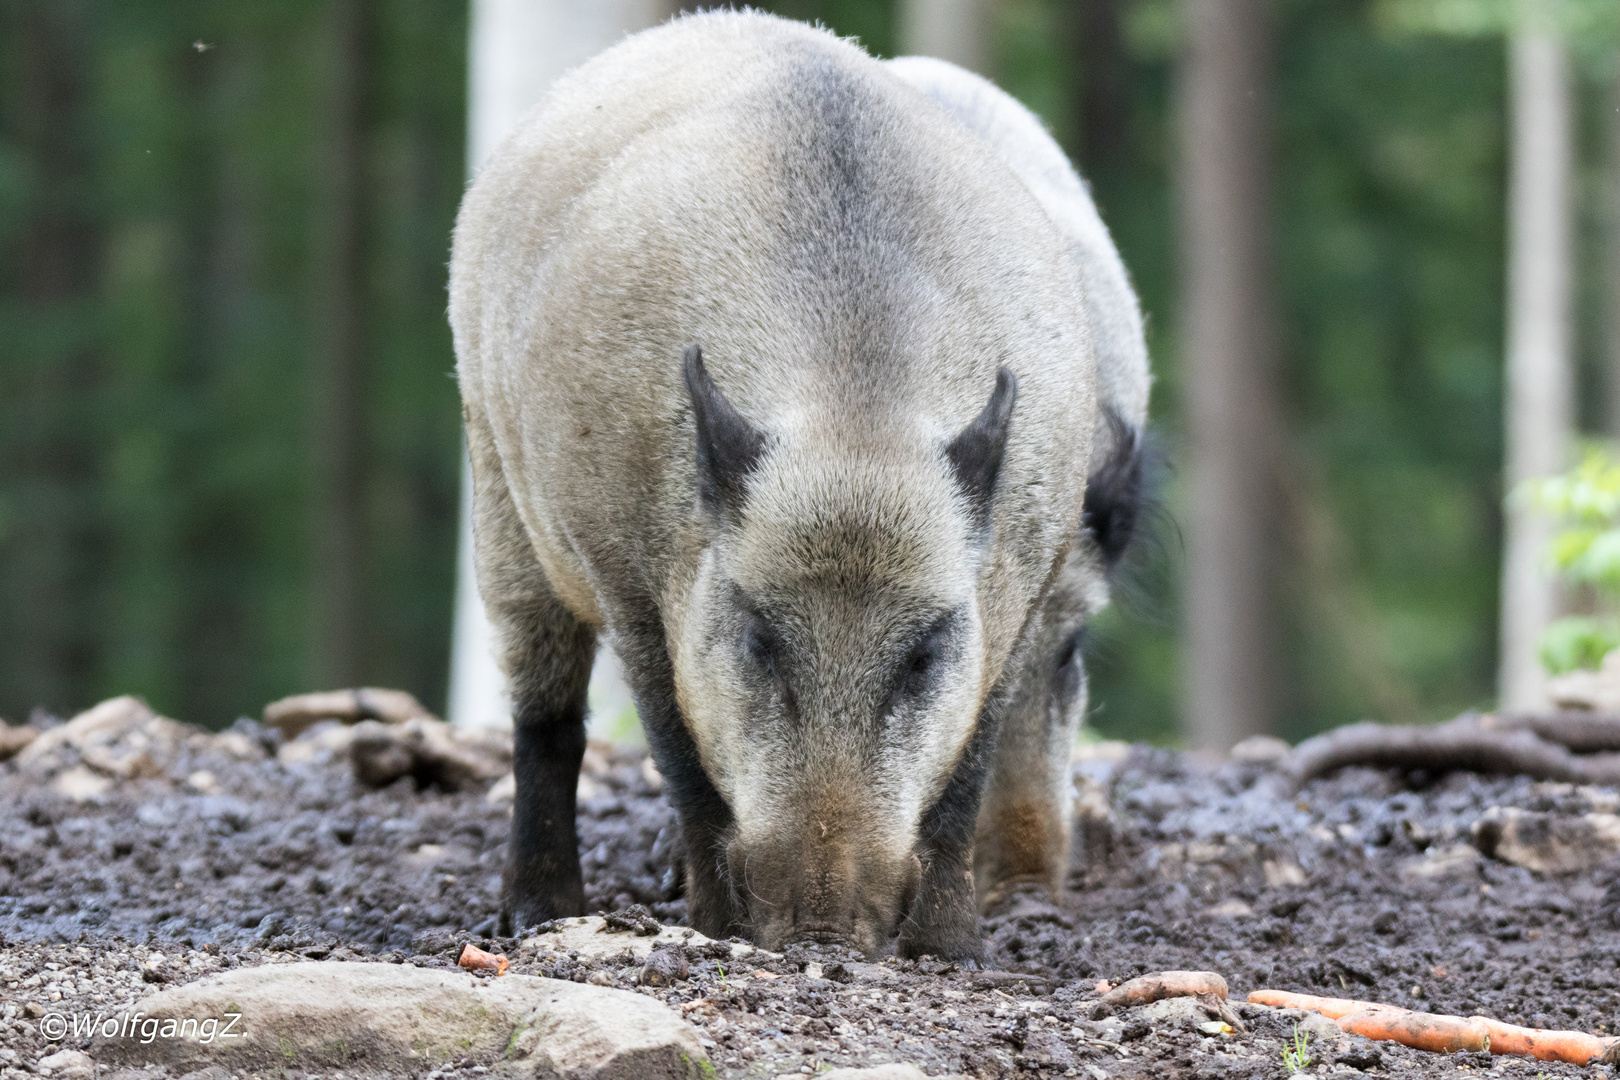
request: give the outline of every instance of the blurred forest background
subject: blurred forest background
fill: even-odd
[[[35,705],[66,713],[115,693],[142,693],[162,713],[217,727],[287,692],[360,683],[406,687],[436,709],[446,698],[459,479],[459,416],[444,290],[449,230],[465,179],[467,44],[466,0],[0,0],[0,715],[21,720]],[[1271,7],[1272,238],[1284,444],[1278,557],[1277,731],[1292,738],[1355,719],[1435,720],[1494,699],[1500,562],[1507,48],[1487,1],[1279,0]],[[1183,7],[1172,0],[996,0],[987,41],[986,72],[1041,115],[1087,176],[1144,300],[1157,379],[1152,414],[1169,463],[1162,488],[1167,514],[1091,641],[1095,727],[1108,736],[1173,740],[1180,710],[1184,383],[1178,358],[1174,92]],[[1620,424],[1608,401],[1620,288],[1613,264],[1620,105],[1613,38],[1595,31],[1576,43],[1580,426],[1595,434]],[[757,6],[828,25],[886,56],[897,50],[897,7],[886,0],[782,0]]]

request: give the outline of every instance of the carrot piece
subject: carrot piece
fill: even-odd
[[[494,971],[497,976],[504,975],[509,965],[508,958],[502,954],[491,954],[467,942],[458,958],[457,965],[472,970],[485,970]]]
[[[1620,1054],[1620,1038],[1595,1036],[1584,1032],[1543,1030],[1523,1027],[1480,1016],[1465,1018],[1415,1012],[1377,1003],[1268,990],[1250,992],[1248,1002],[1280,1008],[1310,1009],[1338,1022],[1341,1029],[1373,1039],[1393,1040],[1422,1049],[1449,1052],[1459,1049],[1488,1049],[1492,1054],[1530,1056],[1538,1059],[1585,1065],[1609,1052]],[[1472,1045],[1483,1035],[1483,1045]],[[1464,1040],[1467,1046],[1453,1040]]]
[[[1478,1020],[1384,1007],[1354,1012],[1338,1018],[1337,1023],[1341,1030],[1374,1040],[1393,1041],[1422,1050],[1441,1053],[1489,1050],[1491,1042],[1489,1028]]]
[[[1279,1008],[1294,1008],[1315,1011],[1328,1018],[1336,1020],[1352,1013],[1377,1009],[1390,1009],[1395,1007],[1368,1001],[1324,997],[1273,990],[1256,990],[1247,995],[1247,1002]]]
[[[1211,994],[1222,1000],[1227,998],[1228,988],[1224,979],[1219,974],[1205,971],[1167,971],[1140,976],[1123,983],[1103,996],[1102,1001],[1111,1006],[1141,1005],[1166,998]]]
[[[1489,1034],[1491,1053],[1531,1056],[1540,1060],[1556,1061],[1584,1065],[1602,1056],[1608,1048],[1620,1040],[1595,1036],[1584,1032],[1535,1029],[1509,1024],[1484,1017],[1469,1018],[1485,1026]]]

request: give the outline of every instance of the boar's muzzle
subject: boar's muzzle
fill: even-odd
[[[811,823],[809,838],[802,842],[773,840],[756,843],[736,840],[727,849],[728,869],[742,907],[748,912],[756,943],[774,951],[796,942],[836,943],[848,945],[873,958],[887,950],[915,899],[922,874],[917,856],[909,853],[897,859],[823,823]]]

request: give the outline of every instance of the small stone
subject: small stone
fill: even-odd
[[[563,983],[543,1001],[524,1022],[510,1044],[509,1056],[532,1064],[536,1076],[601,1080],[695,1080],[714,1071],[694,1029],[668,1008],[648,998],[626,991]]]
[[[65,1049],[41,1058],[37,1063],[36,1067],[41,1074],[50,1077],[54,1080],[92,1080],[95,1074],[95,1064],[89,1056],[79,1050]]]
[[[1291,751],[1290,745],[1281,739],[1266,735],[1255,735],[1241,741],[1232,747],[1229,753],[1232,759],[1241,763],[1263,765],[1275,765],[1286,759]]]
[[[380,688],[358,688],[354,689],[301,694],[281,699],[266,706],[263,712],[265,726],[280,730],[286,738],[295,738],[305,730],[324,720],[337,720],[350,724],[366,720],[381,721],[388,724],[402,724],[419,717],[433,718],[431,713],[412,695],[405,691]]]
[[[640,973],[639,980],[642,985],[656,987],[672,986],[675,982],[688,978],[689,969],[684,950],[678,946],[669,948],[657,948],[650,953]]]
[[[63,771],[55,779],[52,785],[59,794],[76,802],[91,802],[103,796],[112,787],[112,780],[96,773],[85,766],[79,765]]]
[[[1558,874],[1590,869],[1620,852],[1620,816],[1610,813],[1592,813],[1571,817],[1523,810],[1511,807],[1490,807],[1472,827],[1471,834],[1475,846],[1482,855],[1544,874]]]
[[[34,740],[39,733],[36,729],[25,726],[8,724],[0,719],[0,761],[6,760],[20,752]]]
[[[523,948],[536,951],[541,957],[576,958],[582,961],[617,961],[627,950],[634,959],[644,961],[657,947],[679,943],[696,955],[708,958],[743,957],[774,958],[780,955],[759,949],[749,944],[717,942],[688,928],[676,926],[665,927],[654,936],[610,932],[602,915],[559,919],[546,924],[541,931],[522,940]]]
[[[485,796],[486,803],[493,806],[509,806],[515,801],[515,773],[509,773],[491,785]]]

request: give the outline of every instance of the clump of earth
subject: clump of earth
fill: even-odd
[[[1540,1027],[1620,1034],[1620,794],[1611,789],[1478,776],[1350,768],[1296,790],[1273,765],[1108,743],[1081,751],[1074,764],[1077,805],[1073,868],[1063,897],[1015,895],[983,920],[988,956],[981,970],[934,958],[876,961],[827,947],[734,961],[724,947],[671,945],[656,972],[632,949],[569,950],[546,945],[547,935],[496,937],[499,887],[510,818],[509,783],[448,792],[409,774],[378,790],[357,781],[341,724],[318,724],[290,741],[248,720],[218,735],[149,717],[91,745],[63,742],[0,767],[0,1076],[74,1075],[61,1051],[91,1048],[88,1040],[45,1038],[39,1022],[48,1012],[125,1010],[154,989],[245,966],[304,961],[452,967],[466,942],[510,957],[512,972],[629,988],[658,997],[695,1027],[719,1076],[761,1078],[904,1061],[931,1075],[986,1077],[1286,1077],[1283,1049],[1305,1042],[1312,1075],[1416,1077],[1466,1070],[1525,1077],[1591,1075],[1601,1069],[1479,1054],[1438,1055],[1345,1035],[1316,1015],[1244,1004],[1244,994],[1261,987],[1364,1000]],[[657,774],[639,750],[592,743],[580,783],[579,829],[589,911],[617,914],[608,927],[626,940],[685,922],[671,861],[677,835]],[[1101,1003],[1102,984],[1175,968],[1223,974],[1244,1030],[1224,1026],[1193,999],[1119,1010]],[[435,1064],[432,1076],[473,1076],[498,1063],[469,1059]]]

